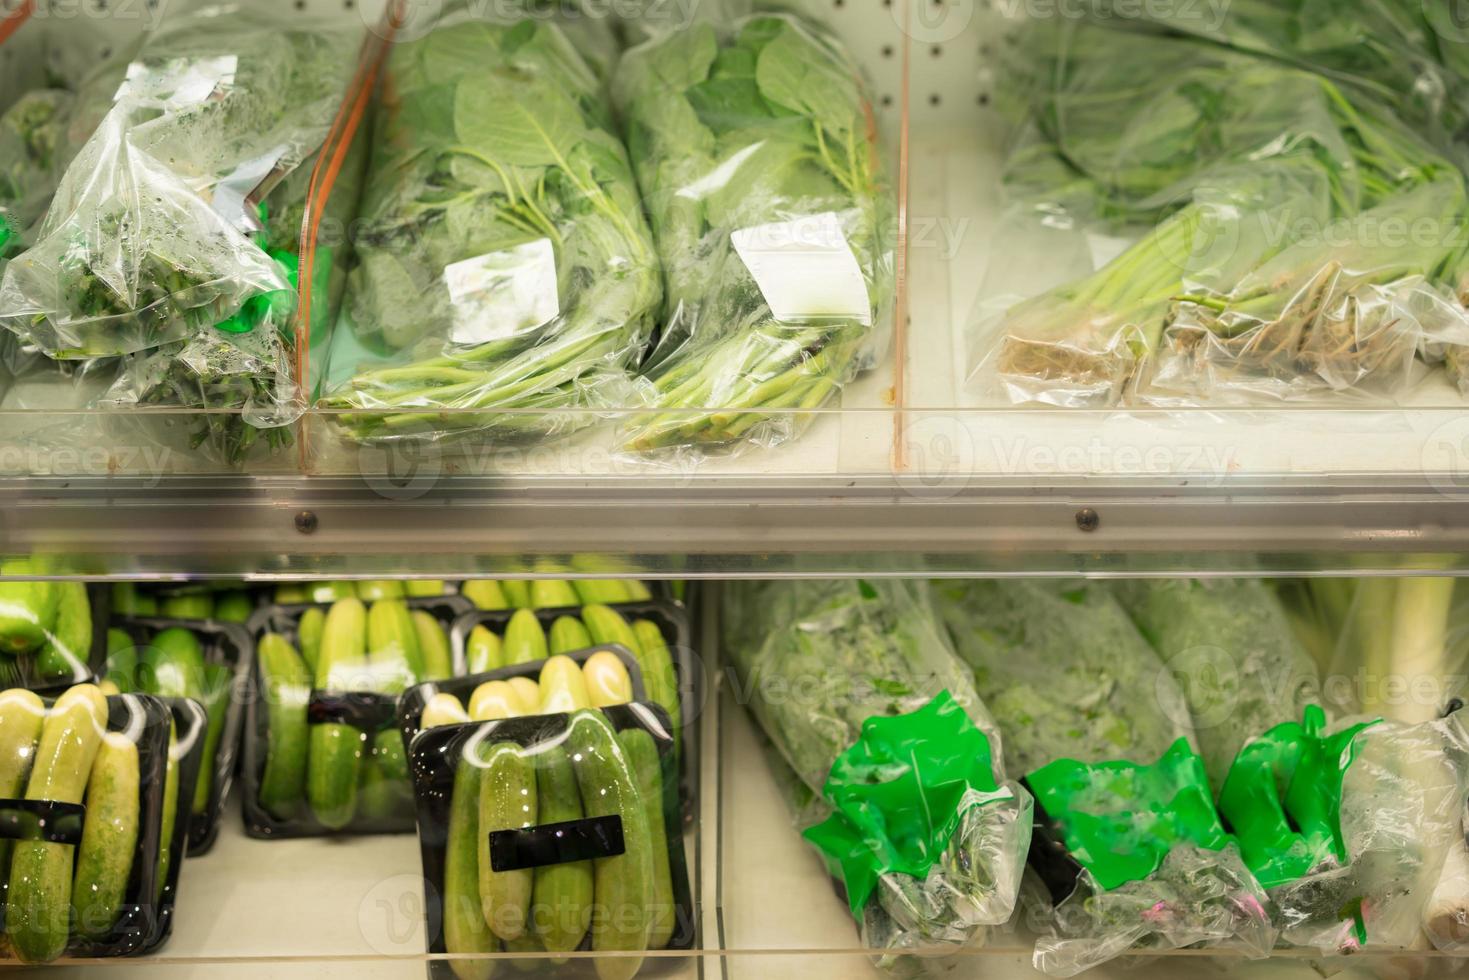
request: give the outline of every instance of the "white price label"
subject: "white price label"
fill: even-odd
[[[453,309],[452,342],[459,344],[479,344],[506,339],[542,326],[560,315],[555,254],[550,239],[540,239],[514,248],[490,253],[445,267],[443,275]]]
[[[733,246],[755,280],[777,320],[794,321],[835,318],[853,319],[870,326],[872,315],[870,298],[860,267],[846,239],[837,214],[830,212],[774,223],[739,230],[732,234]]]
[[[154,64],[134,62],[129,65],[125,79],[114,96],[114,102],[127,102],[163,109],[181,109],[201,104],[211,98],[218,89],[233,85],[238,67],[238,57],[230,55],[207,58],[177,58]]]

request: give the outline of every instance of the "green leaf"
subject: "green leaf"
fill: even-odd
[[[404,348],[416,341],[424,326],[422,315],[421,291],[399,259],[391,253],[375,249],[363,249],[361,257],[361,277],[365,291],[366,304],[386,342],[396,348]]]
[[[857,129],[857,116],[861,102],[856,80],[844,64],[794,26],[788,24],[759,54],[756,76],[761,93],[775,104],[810,117],[825,129],[843,136]]]
[[[576,104],[562,89],[525,80],[517,82],[498,75],[483,74],[466,78],[459,86],[455,99],[455,126],[461,141],[492,159],[520,166],[547,166],[563,162],[582,135],[585,124]]]

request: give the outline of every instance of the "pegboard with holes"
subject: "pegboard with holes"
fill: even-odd
[[[867,74],[880,109],[891,113],[902,103],[904,56],[910,58],[910,114],[917,122],[958,120],[990,104],[984,24],[995,22],[994,0],[786,0],[787,4],[822,23],[840,37]],[[35,0],[35,11],[22,36],[0,48],[0,103],[6,102],[7,81],[32,77],[42,69],[65,80],[72,80],[131,43],[169,13],[202,4],[205,0]],[[387,0],[244,0],[257,9],[277,10],[281,17],[340,17],[375,26]],[[658,15],[689,16],[707,4],[738,11],[750,0],[583,0],[594,16],[648,8]],[[20,6],[22,0],[0,0],[0,16]],[[409,0],[430,9],[444,0]],[[490,10],[502,0],[474,0]]]

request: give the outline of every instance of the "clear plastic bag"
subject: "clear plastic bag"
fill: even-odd
[[[398,45],[389,58],[377,123],[377,143],[359,219],[358,256],[342,318],[327,352],[325,407],[356,441],[440,440],[477,435],[509,441],[561,433],[595,422],[598,411],[637,402],[631,370],[643,352],[661,295],[656,257],[633,177],[597,77],[552,19],[496,20],[459,6],[424,38]]]
[[[869,721],[907,717],[928,709],[946,691],[988,741],[998,793],[984,799],[965,793],[952,814],[932,813],[935,823],[958,816],[948,847],[922,878],[899,872],[883,873],[862,911],[862,934],[867,947],[884,952],[883,966],[895,966],[903,951],[982,942],[987,927],[1007,922],[1013,910],[1030,837],[1030,797],[1017,783],[1005,781],[998,731],[937,622],[924,583],[889,581],[801,581],[728,585],[721,619],[727,624],[724,648],[738,677],[736,695],[748,705],[778,753],[812,795],[824,792],[835,763],[870,732]],[[808,818],[827,812],[810,800],[801,808]]]
[[[886,352],[894,295],[895,206],[884,175],[872,104],[848,55],[835,41],[795,17],[762,14],[724,31],[702,21],[681,32],[664,33],[625,54],[613,90],[627,128],[630,151],[652,218],[667,287],[661,331],[643,366],[656,410],[628,420],[621,441],[634,453],[729,451],[750,444],[770,446],[792,439],[811,419],[798,411],[825,406],[860,371],[872,367]]]

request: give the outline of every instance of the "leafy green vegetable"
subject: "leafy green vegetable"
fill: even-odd
[[[625,54],[613,90],[627,124],[629,148],[651,215],[667,284],[662,331],[644,366],[659,410],[633,418],[626,440],[635,451],[785,441],[807,420],[798,410],[819,408],[874,358],[893,295],[894,208],[883,178],[870,104],[846,55],[835,42],[790,16],[758,16],[726,38],[704,23],[658,38]],[[871,320],[830,318],[788,323],[777,319],[732,244],[733,232],[830,212],[836,216],[866,283]]]
[[[1079,580],[969,580],[932,583],[935,604],[959,656],[974,672],[976,690],[993,713],[1002,735],[1007,767],[1021,775],[1063,758],[1088,763],[1125,759],[1149,765],[1157,760],[1179,739],[1193,736],[1188,706],[1174,678],[1105,586]]]
[[[60,176],[59,157],[75,99],[72,93],[56,89],[42,89],[25,93],[0,118],[0,274],[7,258],[21,250],[24,234],[44,212]]]
[[[946,690],[996,747],[996,731],[961,662],[956,659],[935,616],[925,583],[846,581],[735,583],[723,592],[724,647],[734,672],[736,697],[748,706],[781,757],[810,793],[820,793],[835,760],[856,742],[866,719],[912,713]],[[883,875],[865,911],[864,938],[869,947],[897,952],[917,945],[974,942],[983,926],[1005,921],[1010,915],[1029,838],[1029,797],[1012,783],[1014,798],[966,809],[946,853],[923,881],[897,872]],[[815,819],[821,810],[806,793],[794,801],[804,817]]]
[[[474,433],[506,438],[546,435],[588,424],[597,409],[624,404],[633,396],[629,369],[642,354],[661,295],[654,251],[629,166],[596,76],[554,22],[542,19],[500,23],[467,16],[445,20],[426,38],[398,46],[391,57],[377,122],[378,142],[361,211],[360,262],[351,277],[346,315],[333,340],[328,371],[332,393],[323,401],[355,440],[444,439]],[[543,243],[553,251],[555,283],[537,281],[537,267],[516,264]],[[469,288],[456,291],[449,280],[468,266]],[[555,293],[550,319],[542,313],[548,287]]]

